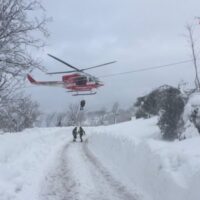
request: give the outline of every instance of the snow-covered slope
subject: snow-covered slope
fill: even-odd
[[[168,142],[161,141],[159,138],[159,131],[156,125],[157,119],[154,118],[147,120],[142,119],[113,126],[95,129],[96,134],[93,134],[90,138],[89,146],[104,165],[108,167],[115,177],[117,177],[123,182],[129,185],[129,187],[139,189],[147,198],[154,200],[196,200],[200,199],[200,193],[199,189],[200,183],[200,137],[196,137],[182,141]]]
[[[160,135],[159,130],[156,125],[157,119],[153,118],[146,120],[133,120],[129,122],[108,126],[85,128],[87,135],[83,144],[79,142],[72,144],[72,127],[66,128],[40,128],[28,129],[20,133],[0,135],[0,200],[41,200],[45,199],[60,200],[65,198],[76,199],[110,199],[115,200],[122,199],[177,200],[200,200],[200,194],[199,188],[200,184],[200,139],[198,136],[183,141],[167,142],[160,140]]]

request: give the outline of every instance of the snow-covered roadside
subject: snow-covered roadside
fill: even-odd
[[[101,163],[111,171],[115,177],[119,179],[130,188],[135,190],[140,190],[148,199],[157,200],[200,200],[200,194],[199,188],[200,184],[200,138],[198,137],[193,138],[182,141],[166,142],[159,140],[159,131],[156,125],[156,118],[145,120],[134,120],[130,122],[114,125],[116,126],[101,127],[91,130],[93,133],[89,139],[89,149],[97,156]]]
[[[23,132],[14,134],[9,134],[0,135],[0,200],[6,200],[10,199],[15,200],[20,200],[25,199],[34,200],[38,199],[37,197],[40,185],[39,184],[40,180],[42,179],[46,169],[54,156],[59,150],[62,146],[66,144],[71,139],[71,135],[67,134],[67,132],[71,134],[71,130],[66,132],[67,128],[37,128],[33,129],[28,129]]]

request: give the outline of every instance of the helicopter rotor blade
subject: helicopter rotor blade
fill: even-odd
[[[82,71],[83,71],[95,68],[101,67],[107,65],[112,64],[118,61],[113,61],[111,62],[110,62],[98,65],[86,68],[79,70]]]
[[[50,54],[47,55],[58,61],[64,64],[73,69],[75,70],[68,71],[54,72],[50,72],[46,74],[57,74],[68,73],[79,72],[87,74],[83,71],[87,70],[100,67],[107,65],[112,64],[118,61],[114,61],[98,65],[86,68],[80,69],[79,69],[64,61]]]
[[[81,70],[77,68],[62,60],[50,54],[47,55],[58,61],[64,64],[73,69],[77,71],[81,71]]]
[[[73,70],[71,71],[67,71],[53,72],[49,72],[45,74],[51,74],[49,75],[53,74],[57,74],[70,73],[77,72],[77,70]]]

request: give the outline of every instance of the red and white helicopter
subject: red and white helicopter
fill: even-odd
[[[27,75],[27,77],[30,82],[31,83],[35,85],[50,86],[62,87],[68,90],[66,91],[68,92],[72,92],[73,96],[82,95],[92,95],[97,93],[94,90],[104,85],[102,82],[100,82],[98,78],[84,72],[87,70],[99,67],[117,62],[115,61],[114,61],[98,65],[95,66],[82,69],[79,69],[54,56],[50,54],[48,54],[49,56],[62,63],[73,69],[74,70],[68,71],[55,72],[47,73],[48,74],[56,74],[69,73],[71,74],[62,76],[62,80],[60,81],[37,81],[32,78],[30,74]]]

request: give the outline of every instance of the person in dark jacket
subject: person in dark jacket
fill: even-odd
[[[77,132],[79,132],[81,143],[83,141],[82,138],[83,135],[85,135],[85,132],[83,128],[81,127],[79,127],[79,131]]]
[[[75,127],[72,132],[73,138],[74,143],[75,142],[77,137],[78,132],[77,131],[77,127]]]
[[[86,102],[84,101],[86,100],[81,100],[80,105],[80,110],[83,110]]]

